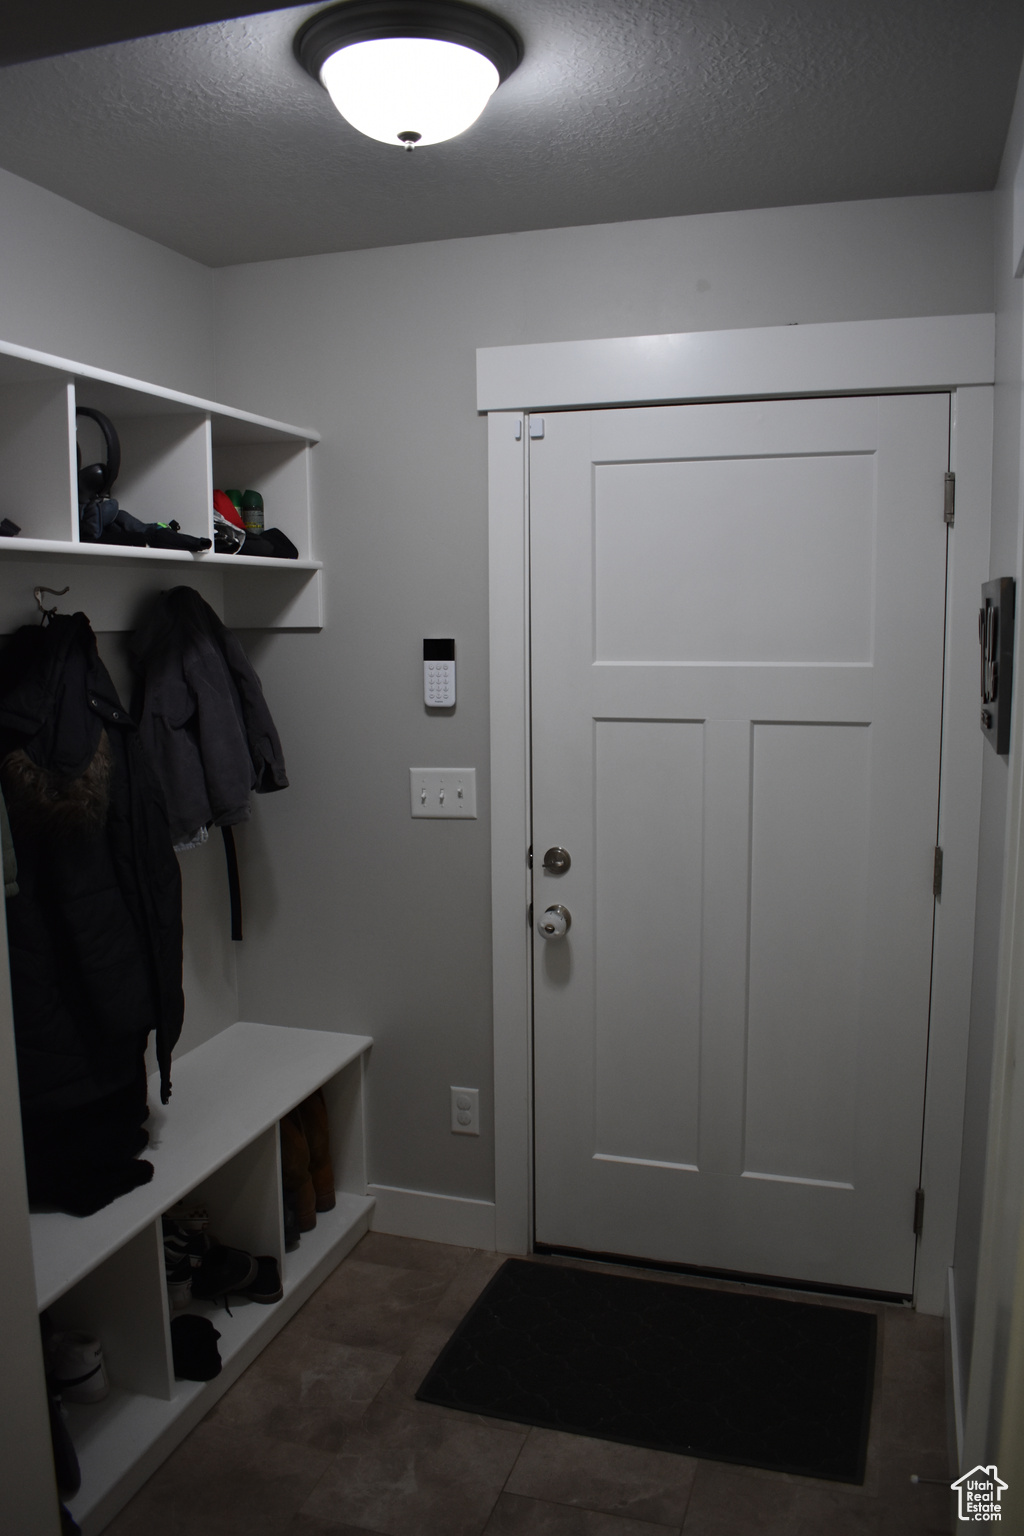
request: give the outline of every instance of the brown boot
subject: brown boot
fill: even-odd
[[[333,1209],[336,1203],[334,1176],[330,1158],[329,1129],[326,1103],[322,1090],[318,1090],[300,1104],[297,1111],[309,1148],[309,1171],[315,1191],[315,1208],[319,1213]]]
[[[297,1214],[299,1232],[311,1231],[316,1225],[316,1196],[310,1172],[310,1157],[309,1148],[297,1110],[293,1110],[280,1121],[280,1129],[283,1191],[286,1199],[291,1202]]]

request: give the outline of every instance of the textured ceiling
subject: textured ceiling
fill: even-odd
[[[0,72],[0,165],[136,231],[212,265],[461,236],[752,207],[988,189],[994,184],[1024,47],[1024,5],[1016,0],[498,0],[491,6],[523,36],[526,56],[475,126],[459,139],[408,154],[362,137],[349,128],[291,54],[295,30],[320,6],[302,6],[9,66]]]
[[[264,6],[239,0],[147,0],[143,7],[135,0],[90,0],[87,5],[80,0],[5,0],[0,31],[0,66],[82,49],[256,13]]]

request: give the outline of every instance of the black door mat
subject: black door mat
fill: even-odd
[[[523,1423],[694,1456],[851,1483],[863,1483],[876,1353],[876,1315],[831,1305],[791,1301],[510,1258],[504,1264],[449,1340],[416,1394],[419,1400]]]

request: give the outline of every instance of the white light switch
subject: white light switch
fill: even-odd
[[[416,818],[477,819],[475,768],[415,768],[410,768],[411,815]]]

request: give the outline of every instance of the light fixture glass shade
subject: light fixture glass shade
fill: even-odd
[[[494,63],[472,48],[431,38],[392,37],[352,43],[331,55],[321,66],[320,77],[338,111],[358,131],[382,142],[410,147],[409,136],[418,135],[417,145],[438,143],[460,134],[479,117],[501,79]]]

